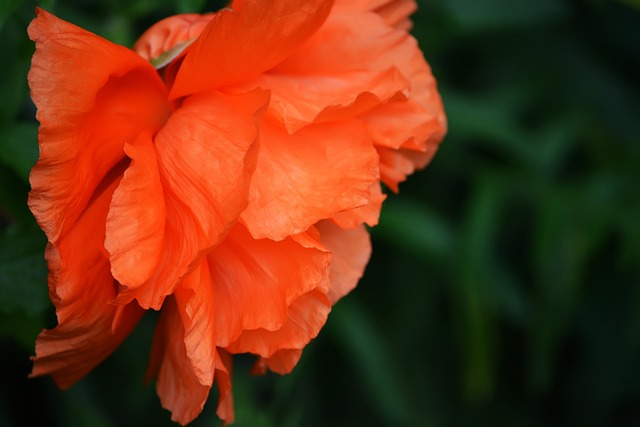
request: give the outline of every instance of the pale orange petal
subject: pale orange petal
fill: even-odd
[[[371,245],[368,232],[363,225],[350,229],[344,229],[337,226],[330,221],[323,221],[315,225],[321,235],[321,243],[332,253],[330,279],[331,277],[331,286],[328,296],[332,305],[348,293],[353,290],[362,276],[371,254]]]
[[[132,161],[113,196],[107,218],[105,247],[110,254],[111,270],[114,277],[122,284],[129,286],[139,286],[150,278],[162,255],[165,221],[165,202],[159,175],[155,151],[149,134],[141,134],[135,142],[125,144],[125,152]]]
[[[168,113],[165,87],[152,66],[133,52],[59,19],[43,10],[37,8],[37,16],[29,27],[29,35],[37,44],[28,78],[32,97],[38,109],[40,157],[30,176],[32,190],[29,197],[29,206],[51,242],[55,244],[74,224],[85,208],[95,189],[110,169],[124,157],[123,149],[125,142],[132,142],[139,131],[146,130],[153,132],[164,122]]]
[[[279,242],[266,239],[253,239],[249,233],[241,224],[237,224],[222,243],[207,256],[215,289],[215,304],[218,346],[226,347],[240,335],[243,330],[253,329],[278,330],[287,321],[288,309],[294,300],[311,291],[318,288],[328,291],[328,269],[330,256],[317,242],[312,246],[299,238],[287,238]]]
[[[220,242],[246,206],[250,178],[255,166],[257,150],[257,120],[268,100],[268,93],[258,90],[239,96],[228,96],[215,92],[203,93],[189,97],[171,117],[155,138],[158,166],[166,207],[166,218],[162,256],[150,279],[141,285],[124,282],[117,301],[127,301],[135,297],[142,307],[159,309],[165,296],[171,294],[179,282],[209,250]],[[159,197],[158,193],[151,193],[150,197]]]
[[[158,68],[164,65],[180,53],[181,49],[185,48],[200,35],[206,26],[213,17],[213,13],[206,14],[181,14],[169,17],[158,22],[145,31],[139,39],[134,43],[133,50],[145,59],[152,62]],[[161,58],[164,54],[165,58]]]
[[[356,9],[373,11],[382,16],[387,24],[408,31],[412,26],[411,22],[408,18],[418,8],[414,0],[337,0],[336,5],[340,7],[350,7]]]
[[[98,189],[96,195],[74,225],[59,241],[57,245],[49,244],[46,253],[49,270],[49,288],[51,298],[55,306],[59,325],[54,329],[42,331],[37,340],[32,376],[51,375],[60,388],[68,388],[106,358],[129,334],[140,318],[143,312],[137,305],[117,306],[110,304],[116,293],[116,284],[109,270],[109,262],[103,246],[105,222],[110,199],[118,183],[118,176],[113,172]]]
[[[325,20],[333,2],[329,0],[320,0],[311,2],[304,0],[275,0],[269,1],[245,0],[234,2],[230,9],[224,9],[216,14],[198,39],[188,49],[171,90],[171,98],[177,98],[204,90],[223,87],[252,78],[282,61],[288,54],[312,35]]]
[[[260,134],[261,146],[256,170],[250,188],[250,203],[241,216],[253,236],[257,238],[267,237],[276,240],[302,232],[318,221],[335,215],[340,212],[368,204],[372,184],[378,181],[378,158],[362,122],[345,122],[320,124],[307,127],[292,135],[272,123],[265,123]]]

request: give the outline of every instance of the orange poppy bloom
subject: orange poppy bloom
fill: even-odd
[[[290,372],[306,344],[319,333],[333,304],[357,285],[370,255],[370,243],[364,224],[375,225],[383,198],[380,180],[396,191],[398,183],[429,161],[446,130],[445,118],[432,75],[413,38],[407,34],[413,1],[391,0],[332,1],[236,0],[229,8],[208,15],[181,15],[164,20],[149,29],[130,51],[38,9],[28,33],[37,44],[28,81],[38,110],[40,157],[31,174],[29,206],[47,236],[48,283],[59,326],[39,334],[32,376],[51,375],[61,388],[70,387],[109,355],[128,335],[148,308],[161,311],[151,354],[149,376],[156,376],[159,399],[178,423],[187,424],[200,413],[215,379],[220,392],[218,415],[227,422],[233,421],[230,373],[232,353],[256,354],[256,371]]]

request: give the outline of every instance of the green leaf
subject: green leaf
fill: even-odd
[[[31,169],[37,160],[39,153],[37,139],[37,123],[33,122],[29,123],[19,123],[0,129],[0,162],[6,165],[14,171],[27,183]]]
[[[372,404],[379,411],[385,422],[381,421],[381,425],[406,425],[409,418],[410,413],[406,403],[408,399],[402,394],[405,390],[397,380],[399,376],[387,352],[388,348],[374,326],[373,320],[354,302],[344,300],[338,306],[334,308],[329,326],[334,334],[340,339],[342,347],[347,350],[358,369],[363,384]]]
[[[7,19],[16,8],[21,2],[21,0],[0,0],[0,32],[1,32],[4,24]]]
[[[452,226],[445,218],[441,218],[438,214],[415,200],[396,198],[391,198],[386,202],[381,214],[380,225],[372,229],[372,233],[381,236],[401,248],[409,251],[421,259],[433,259],[444,260],[451,259],[456,237]]]
[[[0,312],[5,314],[20,313],[33,316],[43,313],[49,307],[47,285],[47,269],[44,257],[44,251],[46,239],[42,232],[38,230],[7,232],[0,236]]]

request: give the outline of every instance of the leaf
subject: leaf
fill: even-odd
[[[47,269],[43,254],[46,241],[44,234],[38,230],[28,230],[24,231],[6,232],[0,236],[0,313],[11,314],[18,313],[33,316],[43,313],[49,306],[47,284]]]
[[[0,162],[6,165],[18,174],[23,181],[28,182],[30,170],[37,160],[39,153],[37,139],[37,124],[34,122],[19,123],[8,126],[0,130]]]
[[[452,225],[445,219],[440,217],[439,214],[416,201],[409,199],[392,198],[387,200],[381,214],[380,226],[372,229],[372,234],[381,236],[400,248],[411,252],[416,256],[422,259],[431,259],[444,260],[451,259],[456,237]]]
[[[392,359],[388,356],[387,347],[374,326],[371,318],[354,302],[346,300],[332,310],[332,320],[328,325],[336,337],[340,338],[342,348],[349,352],[359,371],[365,389],[373,406],[379,410],[381,416],[387,421],[379,425],[406,425],[410,415],[409,409],[406,403],[408,399],[404,395],[405,390],[397,380],[399,376]]]

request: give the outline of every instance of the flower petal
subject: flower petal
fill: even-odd
[[[267,358],[259,357],[258,359],[252,368],[251,373],[255,375],[261,375],[265,374],[267,369],[271,370],[271,371],[282,375],[290,373],[297,364],[302,354],[302,349],[283,349],[275,352],[271,357]]]
[[[330,255],[316,242],[313,246],[299,238],[287,238],[278,242],[267,239],[255,240],[241,224],[237,224],[218,247],[207,256],[215,289],[215,307],[217,322],[217,341],[219,347],[226,347],[240,335],[243,330],[253,329],[278,330],[287,320],[287,310],[294,300],[319,287],[328,292],[328,270]]]
[[[368,197],[369,203],[352,209],[340,212],[333,216],[331,220],[339,226],[343,228],[354,228],[364,223],[371,227],[377,225],[378,223],[383,201],[386,199],[386,195],[382,193],[380,182],[376,182],[371,185],[370,192]]]
[[[59,324],[56,328],[42,331],[37,340],[32,376],[51,375],[60,388],[68,388],[101,362],[126,338],[140,318],[143,312],[137,305],[117,306],[110,304],[116,293],[116,284],[109,270],[109,262],[102,244],[104,237],[104,226],[110,199],[118,183],[116,174],[112,173],[101,185],[96,194],[75,224],[59,241],[57,245],[49,244],[46,253],[48,263],[50,296],[55,306]]]
[[[246,330],[231,344],[226,349],[233,353],[251,353],[266,358],[272,357],[277,351],[285,349],[302,349],[311,339],[315,338],[325,323],[328,315],[331,310],[331,305],[325,292],[320,290],[314,290],[300,296],[289,305],[287,312],[287,320],[280,328],[274,331],[263,329]]]
[[[363,225],[350,229],[344,229],[337,226],[330,221],[323,221],[315,225],[321,235],[321,243],[332,252],[330,279],[331,277],[331,286],[328,296],[332,305],[348,293],[353,290],[362,276],[371,254],[371,245],[368,232]]]
[[[280,240],[287,236],[300,233],[318,221],[335,215],[339,212],[368,204],[372,185],[378,181],[378,158],[362,123],[354,121],[320,124],[307,127],[292,135],[272,123],[265,123],[261,130],[261,146],[256,170],[250,188],[250,203],[241,217],[254,237]]]
[[[254,0],[235,1],[230,9],[224,9],[216,14],[198,39],[189,47],[171,90],[171,97],[174,99],[201,91],[226,86],[252,78],[277,64],[318,29],[328,14],[333,2],[329,0],[320,0],[311,2],[303,0],[274,0],[269,2]]]
[[[427,165],[438,149],[438,145],[433,144],[428,145],[425,152],[404,149],[394,150],[384,147],[378,147],[378,152],[380,156],[380,168],[381,180],[393,191],[397,193],[399,190],[398,184],[406,180],[407,176]]]
[[[168,54],[172,51],[179,55],[180,47],[186,48],[189,44],[199,36],[213,17],[213,13],[206,14],[181,14],[169,17],[158,22],[145,31],[139,39],[134,44],[133,49],[141,56],[145,59],[151,62],[158,62],[156,68],[166,65],[166,61],[174,59]],[[162,56],[166,56],[166,60],[161,60]]]
[[[213,300],[213,291],[207,262],[201,262],[195,270],[187,276],[171,297],[167,298],[161,312],[161,318],[155,336],[151,369],[156,370],[158,376],[157,389],[163,406],[172,412],[172,420],[184,425],[188,423],[198,416],[207,400],[214,378],[215,367],[218,359],[215,342],[215,314]]]
[[[28,78],[32,97],[38,109],[40,158],[33,170],[30,179],[32,190],[29,199],[29,206],[51,242],[55,244],[74,224],[86,206],[95,189],[110,169],[124,157],[123,147],[126,142],[132,142],[141,130],[155,131],[166,119],[168,112],[165,87],[153,68],[133,52],[59,19],[43,10],[36,9],[37,16],[29,27],[29,35],[37,44]]]
[[[268,101],[268,93],[258,90],[240,96],[228,96],[215,92],[203,93],[189,97],[171,117],[154,138],[159,172],[166,206],[166,217],[162,255],[151,278],[143,284],[124,282],[117,301],[127,301],[135,297],[143,308],[160,308],[163,298],[173,292],[179,281],[188,274],[206,252],[220,242],[246,206],[250,177],[255,167],[257,130],[256,121]],[[156,187],[146,188],[153,197],[159,197]],[[135,259],[138,249],[131,245],[128,249]]]
[[[321,123],[354,118],[397,96],[403,97],[402,92],[409,87],[407,80],[394,68],[389,68],[383,71],[352,70],[337,74],[327,75],[265,74],[242,85],[247,88],[258,87],[268,88],[272,93],[272,102],[269,109],[269,114],[283,124],[289,133],[294,133],[310,123]],[[238,91],[239,85],[233,89]]]
[[[418,9],[414,0],[338,0],[337,5],[341,7],[350,7],[356,9],[373,11],[382,16],[387,24],[407,31],[412,27],[411,21],[407,18]]]
[[[219,391],[219,398],[216,413],[219,418],[223,420],[223,426],[233,423],[235,419],[234,408],[231,379],[232,357],[229,353],[222,349],[218,349],[219,358],[216,367],[215,381]]]
[[[113,196],[107,217],[105,247],[110,254],[111,270],[114,277],[122,284],[129,286],[139,286],[150,278],[162,255],[165,221],[165,202],[159,175],[155,151],[150,135],[142,133],[133,144],[125,144],[125,152],[132,160]]]

